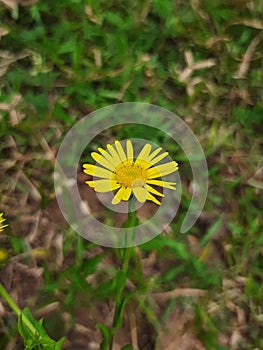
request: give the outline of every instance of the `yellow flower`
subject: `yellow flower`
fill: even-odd
[[[6,250],[2,249],[0,249],[0,263],[2,263],[6,261],[8,257],[8,252]]]
[[[115,147],[111,145],[107,145],[107,150],[98,147],[99,153],[93,152],[91,154],[92,158],[100,165],[83,164],[84,173],[100,178],[99,180],[87,181],[85,182],[97,192],[109,192],[114,190],[118,190],[112,200],[112,204],[117,204],[121,201],[128,201],[132,193],[138,201],[142,203],[148,200],[160,205],[160,201],[156,199],[153,195],[163,197],[165,196],[150,185],[153,185],[175,190],[175,183],[163,181],[159,178],[174,172],[178,169],[178,164],[174,161],[155,166],[156,164],[167,156],[168,152],[160,153],[161,147],[157,148],[151,153],[152,146],[148,143],[144,145],[136,160],[134,160],[132,142],[127,139],[126,146],[126,154],[119,141],[115,141]]]
[[[7,219],[3,218],[3,213],[0,213],[0,232],[3,231],[4,228],[8,226],[7,224],[5,225],[1,224]]]

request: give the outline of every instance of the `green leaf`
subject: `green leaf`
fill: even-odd
[[[57,342],[53,340],[47,335],[45,330],[42,324],[44,320],[36,321],[28,308],[25,308],[21,313],[18,318],[18,329],[20,334],[23,338],[25,347],[25,350],[32,350],[40,347],[46,350],[60,350],[61,346],[64,341],[64,338],[62,338]]]
[[[221,216],[212,224],[208,231],[201,240],[201,245],[204,246],[213,236],[218,230],[221,225],[223,220],[223,216]]]
[[[18,254],[21,253],[25,252],[27,249],[27,247],[24,238],[20,238],[16,237],[10,235],[9,238],[10,242],[11,242],[14,253]]]
[[[49,107],[49,103],[47,94],[43,93],[37,94],[30,91],[24,97],[24,101],[25,101],[33,105],[36,111],[36,113],[40,114],[42,117],[46,113]]]
[[[126,272],[121,270],[119,272],[118,270],[113,280],[113,289],[115,292],[115,299],[118,300],[120,296],[119,293],[121,293],[121,292],[125,286],[126,282]]]
[[[133,346],[131,344],[127,344],[125,345],[120,349],[123,350],[133,350]]]
[[[58,51],[59,54],[61,54],[73,52],[76,50],[76,39],[74,38],[70,38],[69,40],[61,44],[60,45]]]
[[[24,316],[23,312],[19,315],[18,320],[18,330],[21,336],[23,337],[25,343],[28,339],[34,338],[36,334],[32,333],[32,332],[24,323]]]
[[[118,28],[124,28],[126,25],[126,21],[118,15],[116,13],[112,12],[105,12],[104,15],[105,21],[107,21],[109,23],[114,25]]]
[[[96,325],[96,329],[97,328],[101,331],[102,337],[103,338],[101,343],[100,345],[100,349],[102,350],[106,350],[106,346],[107,346],[110,335],[110,332],[108,328],[103,324],[100,323]]]
[[[182,243],[174,240],[169,240],[168,238],[165,242],[165,245],[171,248],[174,252],[177,258],[178,257],[179,259],[186,260],[189,256],[189,255],[185,248],[185,244]]]
[[[85,272],[85,276],[87,276],[93,273],[96,269],[97,265],[101,260],[103,257],[103,255],[101,254],[87,260],[83,263],[83,271]]]
[[[121,301],[118,307],[118,312],[116,316],[115,325],[115,331],[121,327],[123,319],[123,316],[124,308],[126,304],[131,297],[133,295],[126,295]]]
[[[54,117],[60,118],[62,120],[67,124],[65,125],[71,125],[73,121],[74,118],[71,115],[67,114],[63,107],[58,103],[55,104],[55,105],[52,113]]]

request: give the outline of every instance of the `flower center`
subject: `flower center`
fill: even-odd
[[[142,167],[138,165],[131,161],[125,161],[121,163],[115,168],[115,174],[114,178],[121,186],[129,188],[140,187],[141,187],[146,183],[147,177],[146,170]]]

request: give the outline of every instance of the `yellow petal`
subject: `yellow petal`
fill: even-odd
[[[98,151],[103,155],[104,151],[105,153],[106,151],[100,147],[98,147]]]
[[[157,204],[160,205],[161,205],[160,201],[159,201],[153,196],[149,193],[148,194],[146,199],[152,201]]]
[[[165,188],[172,189],[172,190],[176,190],[177,189],[173,186],[177,183],[171,182],[167,182],[159,180],[147,180],[147,184],[150,184],[158,186]]]
[[[153,165],[157,163],[167,156],[169,153],[167,152],[165,152],[161,154],[150,161],[151,164]]]
[[[150,161],[148,157],[147,160],[148,161],[138,161],[138,165],[139,164],[145,169],[151,168],[150,167],[158,162],[164,158],[170,153],[167,152],[165,152],[163,153],[151,160]]]
[[[97,180],[93,181],[86,181],[86,185],[87,184],[91,187],[97,192],[109,192],[119,188],[121,186],[114,180]]]
[[[114,197],[112,201],[112,204],[116,204],[120,203],[121,200],[123,200],[127,201],[129,198],[131,193],[131,189],[129,188],[121,187],[117,192]]]
[[[146,169],[145,170],[151,167],[152,165],[151,163],[147,162],[144,160],[137,158],[135,162],[135,164],[142,168],[142,169]]]
[[[133,149],[132,142],[129,140],[127,140],[126,145],[127,155],[127,159],[131,161],[133,161]]]
[[[152,187],[146,184],[146,186],[145,186],[149,193],[150,192],[154,194],[159,196],[164,197],[164,194],[158,191]]]
[[[146,144],[143,148],[139,154],[137,158],[139,160],[145,160],[146,162],[148,155],[149,157],[150,150],[151,152],[151,147],[153,147],[149,144]]]
[[[116,167],[119,163],[116,163],[116,159],[115,161],[114,158],[108,153],[109,152],[101,148],[98,148],[98,150],[108,161],[109,162]]]
[[[132,189],[135,196],[138,201],[142,203],[146,201],[148,193],[148,192],[145,188],[141,187],[136,187]]]
[[[115,147],[116,145],[117,152],[121,160],[123,161],[127,160],[127,159],[122,146],[119,141],[116,140],[115,143]]]
[[[112,170],[113,171],[115,170],[115,166],[113,165],[106,159],[101,155],[95,152],[92,152],[91,155],[94,160],[99,164],[103,166],[108,169]]]
[[[122,194],[122,200],[127,201],[129,200],[130,196],[132,191],[131,188],[125,188],[125,189]]]
[[[152,179],[164,176],[171,173],[175,172],[178,168],[178,164],[174,161],[157,166],[156,166],[147,170],[147,177],[148,179]]]
[[[83,165],[84,171],[83,169],[84,173],[91,175],[95,177],[105,178],[106,179],[110,179],[112,176],[112,172],[108,170],[104,169],[94,165],[89,164],[85,164]]]
[[[147,157],[146,161],[148,161],[148,162],[152,160],[162,149],[161,147],[160,147],[156,149]]]
[[[3,213],[0,213],[0,223],[1,223],[3,222],[7,219],[3,218]]]
[[[122,162],[121,158],[120,157],[112,145],[108,144],[107,147],[109,152],[113,159],[115,165],[117,166],[118,164]]]

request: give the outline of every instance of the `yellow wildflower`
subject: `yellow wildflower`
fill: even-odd
[[[101,179],[85,182],[97,192],[109,192],[114,190],[118,190],[112,200],[112,204],[117,204],[121,201],[128,201],[132,193],[138,201],[142,203],[148,200],[160,205],[160,201],[153,195],[163,197],[163,193],[156,190],[152,185],[175,190],[175,183],[163,181],[158,178],[172,173],[178,170],[178,164],[174,161],[159,165],[155,165],[167,156],[168,152],[161,152],[162,148],[160,147],[151,152],[152,146],[148,143],[144,145],[137,158],[134,161],[133,149],[132,141],[126,140],[126,154],[119,141],[115,141],[115,147],[111,145],[107,145],[107,150],[98,147],[99,153],[95,152],[91,153],[92,158],[97,162],[99,166],[90,164],[84,164],[83,167],[85,173]]]
[[[6,261],[8,257],[8,252],[6,250],[2,249],[0,249],[0,263],[2,263]]]
[[[7,219],[3,218],[3,213],[0,213],[0,232],[3,231],[4,228],[8,226],[7,224],[5,225],[1,224]]]

